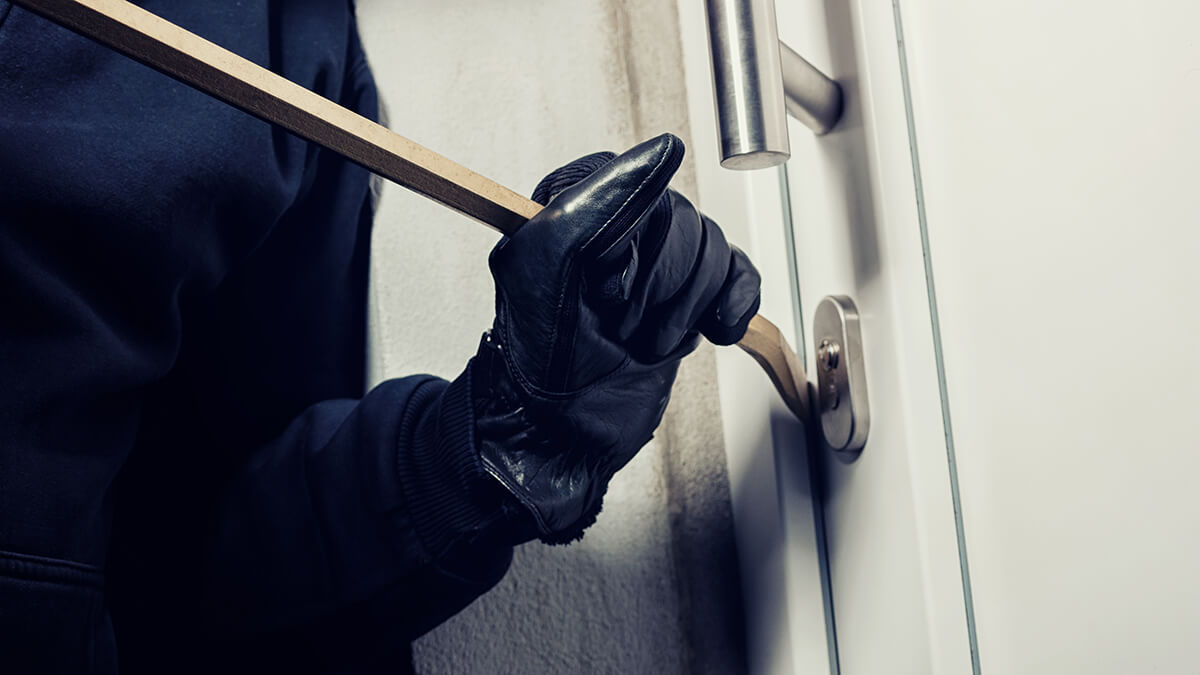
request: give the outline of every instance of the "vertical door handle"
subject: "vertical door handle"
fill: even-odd
[[[843,100],[840,86],[779,40],[773,0],[706,0],[706,8],[722,166],[731,169],[754,169],[778,165],[791,156],[785,115],[790,113],[817,134],[824,134],[833,128],[841,117]]]

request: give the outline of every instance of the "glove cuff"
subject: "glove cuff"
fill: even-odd
[[[520,528],[510,526],[512,506],[504,492],[499,489],[484,469],[478,452],[473,410],[471,404],[471,364],[463,373],[441,391],[439,399],[427,406],[411,406],[415,410],[426,409],[417,426],[418,431],[411,443],[401,445],[397,466],[406,499],[406,505],[427,554],[436,559],[458,544],[471,543],[502,545],[518,545],[533,537],[520,535]],[[439,396],[433,380],[420,395]]]
[[[545,402],[535,401],[515,383],[509,373],[502,346],[485,332],[472,363],[475,423],[483,469],[507,495],[509,526],[527,540],[536,538],[546,544],[567,544],[582,538],[584,530],[594,523],[601,507],[608,480],[594,472],[578,472],[583,466],[582,456],[568,458],[565,449],[571,445],[556,427],[563,417]],[[551,474],[563,469],[571,464],[576,477],[589,476],[588,480],[544,483],[538,475],[545,471]],[[573,512],[575,516],[562,517]]]

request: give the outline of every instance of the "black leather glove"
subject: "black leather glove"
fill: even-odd
[[[759,305],[759,275],[742,252],[728,245],[719,227],[666,185],[681,163],[685,147],[677,137],[666,133],[615,157],[610,153],[592,154],[556,171],[541,182],[533,197],[547,207],[492,251],[490,265],[496,285],[496,315],[491,332],[485,335],[472,368],[472,387],[480,452],[484,467],[528,513],[529,535],[554,544],[577,540],[596,517],[609,481],[651,438],[664,413],[680,359],[696,347],[701,333],[720,345],[740,340]]]

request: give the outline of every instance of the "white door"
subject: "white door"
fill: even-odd
[[[951,415],[979,660],[984,671],[1002,673],[1200,673],[1200,500],[1200,425],[1195,408],[1200,402],[1200,264],[1200,3],[1182,1],[1110,2],[900,2],[933,279],[936,284],[946,401]]]
[[[749,395],[755,375],[737,354],[723,354],[721,382],[732,477],[747,477],[733,488],[751,622],[752,665],[757,672],[925,673],[1200,673],[1200,491],[1192,487],[1200,473],[1200,359],[1195,346],[1200,318],[1200,55],[1200,3],[1088,2],[1084,0],[832,2],[776,0],[781,38],[844,85],[848,114],[834,134],[818,138],[793,122],[782,209],[771,209],[772,172],[730,179],[715,169],[700,191],[721,209],[741,189],[751,224],[739,235],[765,270],[767,316],[796,325],[797,340],[806,342],[815,304],[826,294],[850,294],[861,313],[873,429],[864,453],[850,465],[817,451],[811,491],[806,448],[778,405]],[[686,51],[689,14],[681,5]]]

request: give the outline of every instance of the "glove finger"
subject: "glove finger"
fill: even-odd
[[[745,334],[749,323],[758,310],[761,298],[761,279],[758,271],[743,252],[736,247],[730,246],[731,252],[728,272],[723,286],[701,319],[698,328],[713,344],[726,345],[737,343]]]
[[[629,343],[649,313],[674,295],[686,279],[688,270],[698,253],[702,240],[701,225],[698,212],[688,202],[670,189],[647,216],[648,220],[635,243],[640,262],[637,275],[625,297],[616,336],[621,342]]]
[[[654,320],[655,330],[653,349],[655,356],[662,357],[672,353],[688,333],[695,330],[699,321],[715,298],[720,294],[729,270],[730,249],[720,228],[697,211],[685,200],[681,198],[677,202],[687,203],[699,224],[698,230],[700,241],[697,255],[675,265],[690,264],[690,267],[679,267],[675,272],[676,277],[682,277],[682,282],[677,282],[678,289],[671,298],[661,305]],[[681,212],[681,205],[677,207],[677,213]]]

